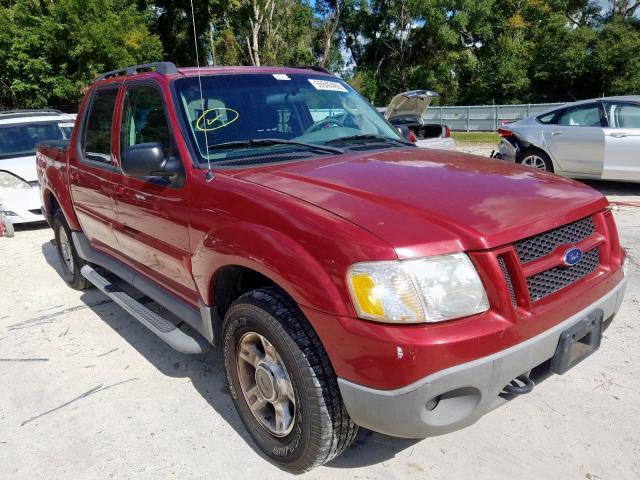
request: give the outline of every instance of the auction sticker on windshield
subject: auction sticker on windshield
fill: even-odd
[[[341,84],[337,82],[324,80],[314,79],[307,79],[313,85],[315,89],[320,90],[337,91],[347,93],[347,89]]]

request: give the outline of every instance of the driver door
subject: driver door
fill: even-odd
[[[122,252],[146,275],[190,303],[198,303],[194,283],[190,270],[190,255],[188,231],[189,215],[187,191],[184,187],[184,174],[177,180],[155,177],[136,178],[122,174],[121,183],[116,192],[116,235]],[[119,127],[119,145],[118,160],[127,147],[143,143],[155,142],[160,143],[166,156],[178,155],[166,112],[162,89],[155,83],[135,81],[126,84]]]

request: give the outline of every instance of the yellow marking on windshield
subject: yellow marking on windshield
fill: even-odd
[[[236,121],[239,117],[239,113],[235,109],[220,107],[207,110],[197,119],[196,126],[196,130],[206,132],[213,131],[227,126]],[[222,118],[224,113],[227,113],[227,118],[223,120]],[[213,118],[207,118],[207,116],[211,116],[212,112],[214,114]],[[210,126],[218,122],[220,123],[212,127]]]

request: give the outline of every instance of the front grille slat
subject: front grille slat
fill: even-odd
[[[515,244],[515,248],[521,263],[524,264],[545,256],[553,252],[559,246],[565,244],[574,244],[584,239],[589,237],[595,233],[595,227],[591,217],[587,217],[582,219],[552,230],[546,232],[520,241]]]
[[[511,302],[512,306],[516,306],[517,302],[516,301],[516,297],[515,292],[509,271],[504,260],[503,256],[498,256],[498,262],[504,278],[506,284],[508,288]]]
[[[571,284],[592,272],[598,267],[600,259],[598,248],[595,248],[584,254],[583,259],[576,265],[569,267],[558,266],[542,272],[527,278],[527,284],[530,296],[532,301],[540,300],[548,295],[557,291]]]

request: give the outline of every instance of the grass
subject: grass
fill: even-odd
[[[452,136],[457,142],[462,143],[490,143],[495,144],[499,142],[500,136],[495,132],[452,132]]]

